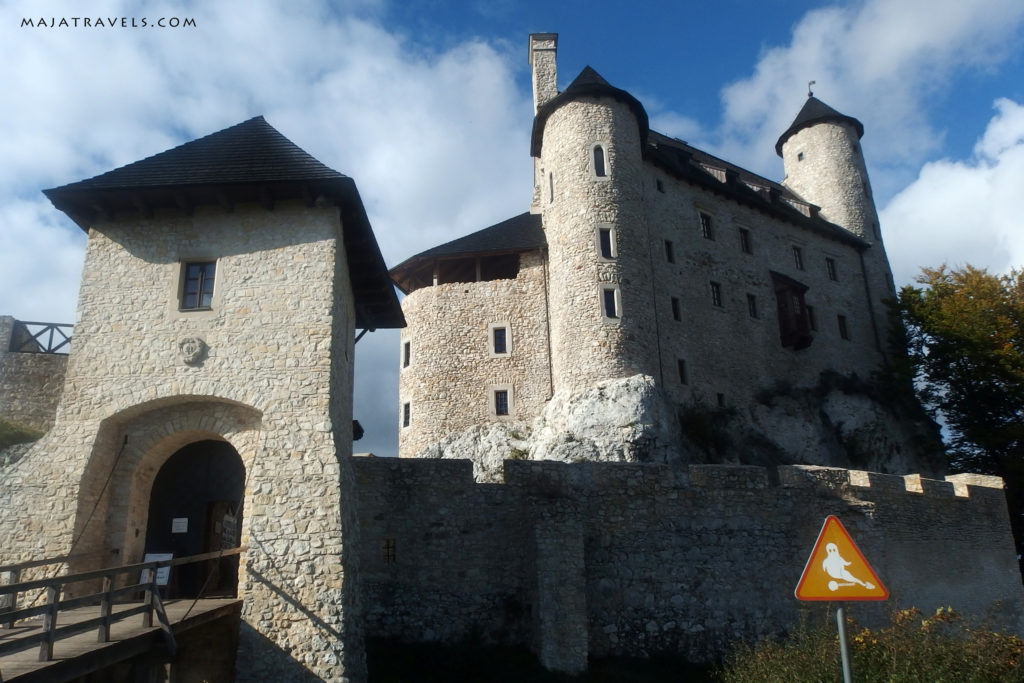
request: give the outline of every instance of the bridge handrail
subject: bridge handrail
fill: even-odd
[[[169,567],[237,555],[245,551],[246,547],[239,547],[200,554],[165,560],[156,560],[145,562],[61,575],[53,577],[3,585],[0,585],[0,595],[23,592],[36,589],[97,579],[107,576],[150,569],[154,571],[163,567]]]
[[[0,613],[6,629],[18,620],[42,614],[44,619],[43,631],[0,644],[0,655],[23,650],[40,643],[39,661],[50,661],[53,657],[53,646],[56,641],[96,626],[98,642],[109,642],[110,624],[141,613],[144,627],[152,627],[155,613],[172,657],[177,646],[159,594],[157,583],[157,569],[238,555],[247,550],[245,546],[166,560],[157,560],[82,572],[0,586],[0,595],[13,595],[16,605],[17,593],[45,588],[47,596],[46,604]],[[60,611],[97,601],[101,604],[101,615],[81,623],[58,627],[57,622]],[[103,590],[96,594],[61,600],[60,595],[67,584],[103,578]],[[141,590],[145,593],[143,605],[116,613],[113,610],[113,599],[117,596]],[[145,572],[138,584],[114,588],[114,577],[122,573]]]
[[[78,560],[109,555],[107,552],[96,552],[94,553],[81,553],[54,557],[5,565],[0,565],[0,573],[12,572],[18,575],[22,570],[32,568],[49,565],[66,563],[73,560]],[[116,554],[120,551],[115,550],[112,554]]]

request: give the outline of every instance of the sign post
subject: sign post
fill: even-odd
[[[888,599],[889,593],[837,517],[832,514],[826,518],[794,592],[796,598],[805,601],[879,601]],[[844,683],[852,683],[852,678],[846,634],[844,609],[841,604],[836,613]]]

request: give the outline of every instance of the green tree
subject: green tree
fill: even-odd
[[[906,328],[909,368],[923,403],[945,423],[950,450],[950,467],[955,471],[988,473],[1005,478],[1015,534],[1020,549],[1024,506],[1024,272],[1013,270],[1009,274],[996,275],[969,265],[952,270],[944,265],[935,269],[923,269],[916,282],[923,287],[905,286],[899,294],[899,311]]]

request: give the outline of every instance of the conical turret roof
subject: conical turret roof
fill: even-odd
[[[782,148],[785,142],[792,136],[803,129],[819,123],[834,122],[843,122],[851,125],[856,129],[858,138],[862,137],[864,132],[863,124],[855,118],[842,114],[813,96],[809,96],[804,105],[788,129],[781,135],[776,144],[776,153],[782,157]]]
[[[641,141],[641,148],[645,147],[649,130],[648,116],[642,104],[632,95],[626,91],[612,86],[588,64],[566,89],[540,107],[535,115],[531,143],[531,155],[540,158],[543,140],[543,131],[547,120],[553,112],[566,103],[582,97],[611,97],[627,104],[636,117],[638,122]]]

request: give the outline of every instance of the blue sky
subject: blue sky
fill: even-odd
[[[528,143],[532,109],[526,50],[528,32],[557,32],[559,81],[563,87],[587,64],[643,102],[655,128],[778,181],[783,171],[772,146],[802,105],[810,79],[818,98],[865,124],[863,144],[897,283],[909,283],[922,266],[966,262],[1000,271],[1024,264],[1024,4],[1018,0],[870,0],[831,3],[788,0],[623,3],[590,1],[426,0],[152,2],[48,2],[41,15],[38,2],[0,0],[0,87],[6,106],[0,109],[0,313],[30,320],[73,321],[84,245],[82,231],[49,205],[39,191],[98,174],[262,113],[281,132],[332,168],[355,177],[388,264],[393,265],[419,251],[527,210],[532,179]],[[358,348],[356,413],[369,432],[356,448],[393,453],[397,418],[397,335],[380,332],[365,336]],[[190,28],[24,27],[22,18],[102,17],[195,19]]]

